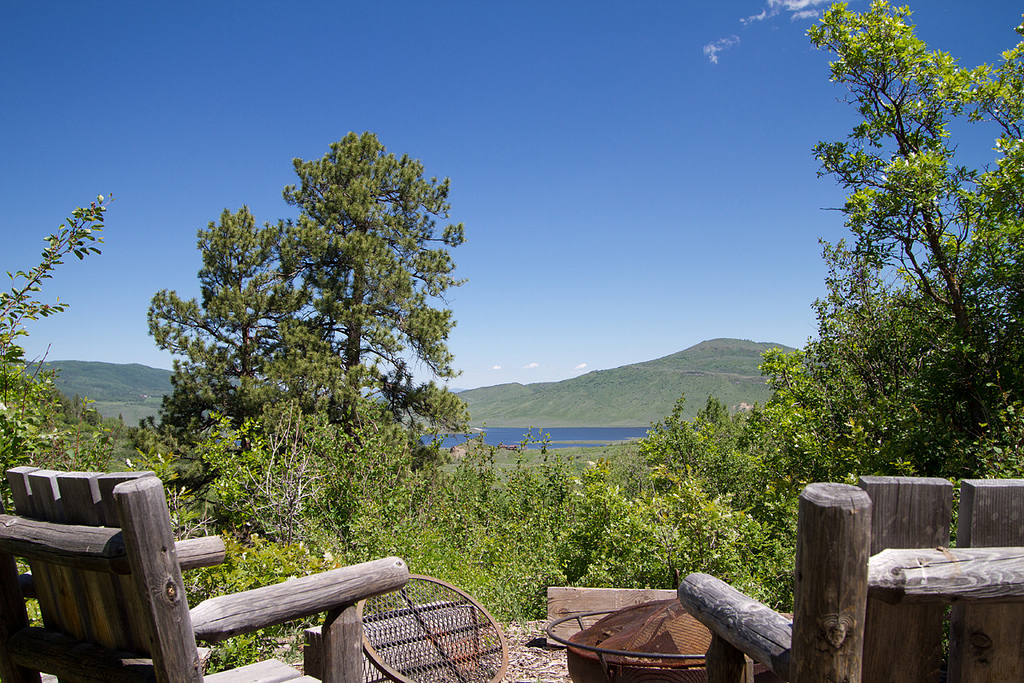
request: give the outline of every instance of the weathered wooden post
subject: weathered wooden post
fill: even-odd
[[[203,678],[179,564],[162,484],[157,477],[144,477],[116,485],[113,495],[125,539],[134,585],[140,601],[146,607],[151,633],[151,652],[159,683],[201,683]]]
[[[799,497],[798,530],[795,561],[794,612],[790,680],[794,683],[818,683],[822,681],[861,682],[861,661],[864,635],[871,522],[871,500],[865,491],[849,485],[828,483],[815,483],[807,486]]]
[[[363,677],[363,658],[362,649],[363,627],[355,604],[328,611],[321,633],[323,640],[320,679],[326,683],[341,683],[349,681],[361,681]]]
[[[954,606],[951,615],[949,683],[989,683],[1024,680],[1024,611],[1019,604]],[[957,546],[961,548],[1007,546],[1024,546],[1024,479],[1009,480],[966,480],[962,481],[958,523]]]
[[[708,649],[706,662],[707,683],[753,683],[753,668],[748,662],[743,652],[721,637],[713,633],[711,643]]]
[[[864,681],[883,683],[934,683],[939,680],[942,661],[942,642],[945,605],[891,605],[877,599],[869,599],[867,605],[862,677]],[[949,545],[949,537],[953,487],[949,481],[938,478],[886,477],[861,477],[859,483],[872,499],[871,556],[889,548],[932,548]]]

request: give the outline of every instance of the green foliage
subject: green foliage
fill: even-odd
[[[829,269],[827,298],[816,302],[820,335],[794,356],[769,355],[763,368],[777,394],[757,418],[766,467],[775,481],[798,486],[813,480],[843,480],[858,474],[915,474],[953,477],[984,476],[988,470],[978,448],[1002,429],[1006,393],[1011,405],[1024,391],[1020,282],[1023,175],[1005,172],[1020,164],[1022,45],[1004,54],[1003,64],[963,70],[948,54],[929,50],[915,35],[908,10],[875,1],[867,12],[855,13],[838,4],[809,32],[813,44],[834,54],[832,80],[847,87],[862,119],[845,141],[822,142],[814,149],[823,170],[849,191],[844,211],[853,244],[824,245]],[[950,136],[957,121],[992,124],[997,132],[995,166],[982,172],[957,162],[965,147]]]
[[[685,397],[681,397],[671,415],[653,426],[645,439],[641,440],[639,447],[640,453],[649,466],[667,467],[670,471],[683,472],[688,476],[700,480],[709,494],[713,496],[727,495],[735,497],[737,506],[742,510],[748,503],[748,496],[752,493],[749,482],[756,478],[756,463],[741,449],[741,441],[745,433],[746,417],[742,412],[731,417],[727,407],[715,397],[708,397],[706,404],[689,423],[684,419]]]
[[[423,419],[433,426],[461,428],[468,418],[461,400],[432,381],[414,383],[412,364],[426,369],[434,379],[456,376],[446,341],[454,322],[450,309],[434,307],[450,287],[459,286],[449,249],[464,242],[461,223],[437,228],[437,220],[448,218],[448,181],[426,180],[421,162],[389,153],[372,133],[345,136],[321,160],[293,162],[301,184],[284,188],[284,199],[301,210],[297,220],[259,226],[245,206],[235,214],[225,210],[219,221],[198,232],[204,267],[199,271],[202,299],[183,300],[168,289],[155,294],[149,312],[150,331],[159,346],[179,356],[172,379],[174,390],[163,406],[162,419],[179,436],[207,429],[215,412],[230,418],[233,428],[261,415],[264,408],[282,400],[296,401],[305,414],[321,413],[355,431],[360,402],[368,397],[387,406],[395,421],[410,424]]]
[[[696,571],[710,573],[764,599],[772,600],[776,592],[770,587],[762,586],[757,579],[757,557],[765,539],[763,531],[753,518],[732,506],[728,496],[713,497],[705,492],[699,479],[681,476],[660,465],[652,474],[653,492],[629,498],[619,486],[610,482],[608,468],[603,463],[585,471],[582,486],[574,490],[574,502],[560,548],[560,555],[569,585],[639,588],[645,587],[674,588],[681,577]]]
[[[99,252],[104,215],[110,199],[100,196],[88,207],[75,209],[65,223],[53,234],[48,237],[38,265],[28,271],[8,272],[12,285],[11,290],[0,292],[0,466],[3,470],[27,463],[33,454],[37,463],[77,463],[88,465],[105,460],[102,442],[92,438],[81,439],[82,432],[71,433],[62,422],[62,408],[58,392],[53,388],[53,374],[27,364],[19,339],[28,334],[25,324],[66,310],[66,304],[57,299],[52,304],[41,301],[39,297],[43,285],[69,254],[81,259],[90,254]]]
[[[237,430],[232,427],[228,418],[217,415],[217,426],[213,433],[197,447],[197,452],[215,474],[212,490],[217,507],[225,521],[238,533],[255,533],[267,535],[286,544],[296,541],[300,532],[307,508],[319,505],[324,489],[325,469],[314,464],[314,452],[306,446],[302,419],[290,413],[265,433],[254,420],[248,420]]]
[[[335,568],[331,556],[315,556],[304,545],[274,543],[257,536],[251,536],[245,545],[230,537],[225,538],[226,558],[220,565],[189,571],[183,575],[189,606],[195,606],[207,598],[244,591],[278,583],[289,578],[304,576]],[[301,632],[304,628],[315,625],[311,620],[288,623],[233,637],[217,645],[212,652],[208,672],[213,673],[274,657],[297,663],[300,659],[297,646],[301,641]]]

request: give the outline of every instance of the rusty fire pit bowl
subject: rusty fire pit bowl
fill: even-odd
[[[657,681],[661,683],[703,683],[707,681],[704,656],[711,641],[711,634],[706,628],[684,610],[678,600],[671,599],[644,603],[613,612],[570,637],[567,642],[567,662],[570,676],[575,683],[640,683]],[[755,665],[755,682],[766,683],[779,680],[763,666]]]

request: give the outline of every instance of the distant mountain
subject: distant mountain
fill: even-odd
[[[56,385],[61,392],[70,397],[78,396],[93,401],[91,405],[104,417],[123,417],[126,424],[134,425],[142,418],[157,415],[164,395],[172,392],[170,380],[171,371],[137,364],[120,364],[84,361],[54,361],[45,363],[46,368],[58,370]]]
[[[680,352],[654,360],[590,373],[564,381],[524,385],[515,383],[473,389],[457,394],[468,403],[473,425],[549,428],[553,427],[646,426],[669,415],[680,396],[686,395],[685,417],[692,418],[705,404],[708,396],[714,396],[735,411],[756,403],[764,403],[771,394],[758,369],[762,354],[770,348],[793,349],[780,344],[730,339],[716,339],[703,342]]]

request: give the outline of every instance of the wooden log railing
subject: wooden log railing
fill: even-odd
[[[863,478],[861,484],[877,504],[872,515],[872,503],[837,485],[810,485],[801,497],[793,622],[721,581],[705,574],[691,574],[681,582],[678,592],[682,604],[713,632],[716,640],[707,657],[709,683],[739,683],[744,680],[734,665],[743,652],[769,667],[783,680],[801,682],[827,680],[897,682],[931,682],[940,679],[942,619],[947,604],[981,615],[959,627],[963,645],[951,644],[949,682],[1024,680],[1024,645],[1019,637],[1024,628],[1024,546],[999,547],[883,549],[867,559],[866,550],[887,539],[905,543],[924,538],[948,538],[951,485],[941,480],[913,480],[905,478]],[[1017,532],[1023,527],[1024,507],[1024,480],[1011,484],[1011,505],[984,514]],[[970,495],[961,498],[961,524],[977,522],[977,508]],[[984,499],[986,484],[982,484],[972,496]],[[864,531],[865,518],[873,530],[870,542]],[[889,624],[879,623],[883,616],[892,620]],[[1001,622],[985,621],[995,615]]]
[[[388,557],[300,578],[292,579],[278,584],[208,599],[191,609],[190,613],[194,632],[198,639],[214,644],[231,636],[322,612],[344,608],[362,599],[399,589],[408,582],[409,574],[407,565],[399,557]]]

